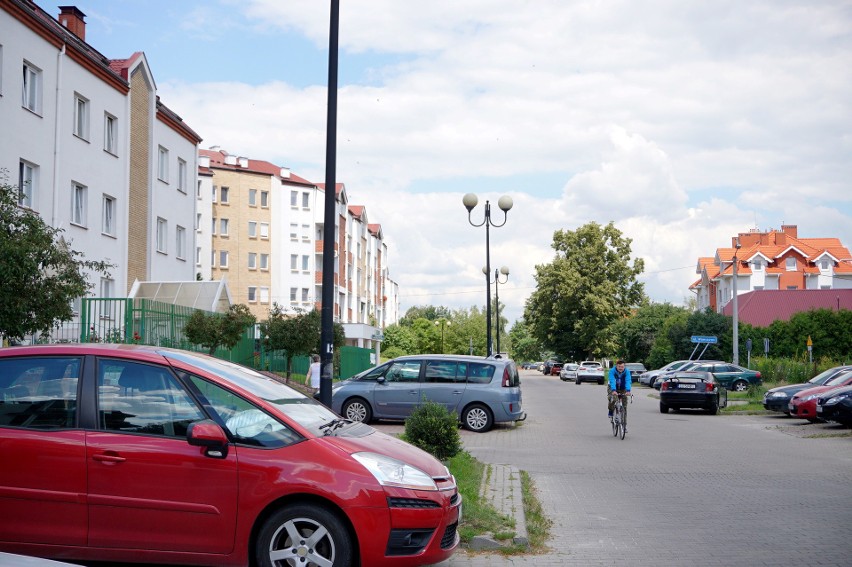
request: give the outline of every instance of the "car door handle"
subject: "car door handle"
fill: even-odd
[[[116,454],[109,454],[103,453],[93,455],[93,460],[100,462],[111,463],[118,463],[125,462],[127,459]]]

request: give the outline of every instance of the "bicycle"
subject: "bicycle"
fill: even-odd
[[[613,393],[616,395],[616,401],[613,410],[613,414],[611,420],[613,431],[613,436],[616,437],[620,436],[622,440],[625,438],[627,430],[626,427],[626,410],[624,406],[623,400],[628,394]],[[632,394],[630,394],[631,401],[632,403]]]

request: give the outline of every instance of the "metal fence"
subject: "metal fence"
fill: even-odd
[[[177,348],[197,352],[209,352],[205,348],[190,342],[184,334],[184,328],[195,309],[146,299],[112,298],[82,298],[79,316],[73,320],[57,325],[51,333],[30,337],[30,343],[54,343],[89,342],[139,344]],[[212,356],[262,370],[285,373],[287,369],[287,352],[265,350],[256,325],[246,329],[238,343],[231,349],[218,347]],[[373,366],[370,349],[348,346],[343,346],[335,358],[335,379],[347,378]],[[309,356],[293,356],[291,371],[295,374],[306,375],[310,364]]]

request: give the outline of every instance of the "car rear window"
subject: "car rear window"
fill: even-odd
[[[485,363],[472,362],[468,364],[468,383],[479,384],[486,384],[490,382],[494,375],[496,369],[493,365]]]

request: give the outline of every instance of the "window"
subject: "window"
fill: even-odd
[[[257,267],[257,253],[250,252],[248,255],[248,268],[252,270],[256,269]]]
[[[796,261],[795,257],[788,257],[786,260],[785,264],[786,268],[786,271],[796,271]]]
[[[187,162],[182,159],[178,159],[178,185],[177,189],[185,194],[187,191]]]
[[[213,185],[212,190],[212,203],[217,203],[218,189],[217,185]]]
[[[260,287],[259,292],[259,301],[262,303],[268,303],[269,301],[269,288],[267,287]]]
[[[260,223],[260,234],[261,238],[269,238],[269,224],[267,223]]]
[[[195,261],[196,265],[197,266],[201,266],[201,256],[202,248],[200,247],[196,247]]]
[[[758,258],[753,261],[753,267],[754,271],[762,271],[763,269],[763,264],[762,260]]]
[[[764,288],[764,286],[760,285],[756,285],[752,288],[756,291],[759,290],[763,290]]]
[[[73,134],[78,137],[84,140],[88,140],[89,134],[89,101],[80,95],[75,93],[74,100],[74,123]]]
[[[200,179],[198,180],[197,181],[196,196],[199,201],[202,197],[202,181]]]
[[[226,269],[228,266],[228,251],[220,251],[219,256],[219,265],[221,269]]]
[[[74,224],[85,227],[87,218],[87,187],[77,183],[72,183],[72,217],[71,222]]]
[[[216,217],[212,217],[211,230],[211,234],[216,236],[217,232],[217,219]]]
[[[163,253],[167,253],[167,220],[158,217],[157,222],[157,251]]]
[[[128,361],[101,359],[98,364],[98,415],[100,426],[103,430],[178,438],[185,438],[189,424],[205,418],[204,414],[168,369],[164,367]]]
[[[481,384],[486,384],[491,381],[496,369],[493,365],[475,362],[468,363],[468,383]]]
[[[307,288],[302,288],[301,293],[302,291],[301,296],[302,302],[308,302],[309,300],[309,289]]]
[[[310,240],[310,225],[304,224],[306,225],[302,225],[302,240],[306,241]]]
[[[256,238],[257,236],[257,222],[255,221],[249,221],[248,224],[248,236],[251,238]]]
[[[290,288],[290,301],[292,302],[296,302],[297,298],[298,288]]]
[[[23,107],[37,114],[41,114],[42,80],[42,75],[41,70],[25,61],[23,65],[22,102]]]
[[[249,206],[253,207],[257,206],[257,189],[249,189],[248,194],[248,200]]]
[[[310,194],[306,192],[302,192],[302,208],[307,209],[309,208],[310,198]]]
[[[290,238],[294,240],[298,239],[298,224],[294,223],[290,223]]]
[[[107,278],[101,278],[100,283],[100,298],[110,298],[114,297],[114,280]]]
[[[228,204],[229,202],[229,187],[227,187],[223,186],[222,188],[221,186],[220,197],[220,203],[223,204]]]
[[[307,255],[303,255],[302,258],[302,270],[304,271],[308,271],[309,269],[309,256]]]
[[[229,221],[227,218],[223,218],[221,219],[220,220],[220,236],[224,236],[222,237],[228,236],[229,232]]]
[[[420,366],[420,361],[406,361],[404,362],[400,362],[392,363],[386,375],[386,382],[405,382],[412,383],[419,382]]]
[[[196,217],[195,228],[197,232],[201,232],[201,228],[202,214],[200,213],[196,213]]]
[[[211,250],[211,267],[215,268],[216,266],[216,250]]]
[[[298,268],[298,255],[296,254],[292,254],[291,257],[291,270],[296,271]]]
[[[158,155],[158,179],[164,182],[168,183],[168,176],[169,172],[168,169],[169,151],[160,145]]]
[[[261,191],[261,207],[264,208],[268,208],[269,204],[269,192],[267,191]]]
[[[38,430],[51,430],[74,427],[76,421],[77,395],[77,384],[80,376],[81,360],[77,358],[7,358],[0,361],[0,388],[4,393],[3,411],[0,415],[0,427],[12,426]]]
[[[820,263],[820,269],[824,271],[826,271],[830,269],[830,265],[829,260],[826,259],[822,259]]]
[[[297,207],[298,205],[298,191],[291,191],[291,207]]]
[[[257,288],[253,286],[249,286],[248,289],[248,301],[251,302],[256,302],[256,292]]]
[[[434,361],[426,361],[424,373],[424,381],[434,383],[464,383],[466,380],[466,364],[453,361],[445,361],[438,360]]]
[[[21,160],[19,164],[18,197],[18,204],[23,207],[30,208],[35,208],[35,202],[38,178],[38,167],[28,162]]]
[[[269,268],[269,254],[264,253],[260,253],[260,269],[263,270],[268,270]]]
[[[115,209],[116,203],[115,198],[105,195],[104,194],[102,204],[102,233],[112,236],[115,236]]]
[[[178,226],[176,228],[176,247],[175,254],[178,259],[185,259],[186,241],[186,231],[184,227]]]
[[[114,155],[117,155],[117,118],[105,113],[104,128],[104,150]]]

